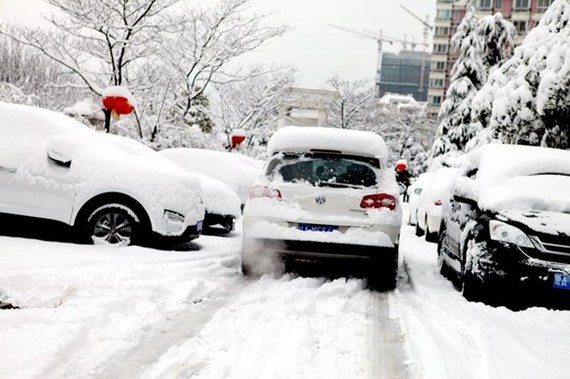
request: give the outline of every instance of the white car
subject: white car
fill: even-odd
[[[263,162],[238,153],[190,148],[174,148],[160,151],[160,153],[174,161],[189,171],[204,174],[223,182],[236,192],[240,198],[242,207],[248,198],[250,189],[254,181],[261,175]]]
[[[441,168],[436,171],[424,182],[423,189],[417,201],[417,212],[416,235],[420,236],[425,234],[425,239],[429,242],[437,242],[442,218],[442,205],[449,196],[450,187],[458,175],[458,168]]]
[[[46,219],[74,226],[78,235],[85,236],[87,241],[98,243],[122,244],[141,243],[151,234],[176,239],[189,240],[200,236],[204,214],[204,208],[200,184],[197,178],[138,142],[121,137],[101,134],[62,114],[33,107],[0,102],[0,112],[3,116],[0,122],[0,213]]]
[[[407,191],[409,196],[408,205],[409,212],[408,217],[408,225],[416,226],[417,222],[417,212],[418,200],[427,181],[428,181],[432,174],[431,172],[427,172],[419,175],[417,179],[409,186]]]
[[[271,270],[274,263],[279,265],[283,258],[317,261],[334,260],[358,260],[367,264],[367,276],[371,287],[391,288],[395,286],[397,270],[398,250],[402,211],[398,198],[399,190],[393,168],[387,166],[388,151],[382,138],[376,133],[317,127],[286,127],[277,131],[270,140],[268,146],[269,159],[266,164],[264,175],[257,181],[245,206],[243,225],[242,269],[245,274],[262,274]]]

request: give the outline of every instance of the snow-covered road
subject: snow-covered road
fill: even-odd
[[[567,347],[570,340],[570,312],[534,308],[520,312],[466,302],[450,283],[437,274],[435,268],[435,246],[414,237],[412,228],[405,226],[402,232],[400,278],[397,290],[387,294],[374,293],[365,289],[363,280],[349,279],[300,278],[290,274],[277,278],[266,276],[256,280],[244,278],[239,272],[240,231],[228,237],[201,237],[196,243],[196,250],[172,252],[137,247],[117,248],[87,246],[5,237],[0,237],[0,301],[9,301],[22,309],[0,310],[0,378],[340,378],[570,378]]]

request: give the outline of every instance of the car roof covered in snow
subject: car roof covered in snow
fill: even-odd
[[[515,145],[491,144],[478,148],[466,156],[461,171],[464,175],[474,168],[478,169],[477,174],[477,181],[483,181],[489,183],[502,180],[509,177],[520,176],[527,176],[548,173],[553,173],[566,175],[570,175],[570,151],[542,147]]]
[[[338,151],[345,154],[379,158],[380,164],[385,165],[387,160],[388,152],[386,145],[381,136],[372,132],[351,130],[323,127],[304,127],[286,126],[275,132],[268,143],[268,153],[270,156],[280,152],[293,152],[298,153],[319,150]]]

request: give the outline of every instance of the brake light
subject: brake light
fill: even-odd
[[[267,186],[255,186],[251,188],[250,193],[249,195],[250,199],[257,198],[265,197],[266,198],[274,198],[279,200],[283,199],[282,198],[280,191]]]
[[[361,201],[360,208],[387,208],[393,211],[396,207],[396,199],[391,195],[382,193],[380,194],[368,195],[363,197]]]
[[[436,206],[440,206],[442,205],[442,201],[440,200],[436,200],[435,202],[434,200],[434,205]]]

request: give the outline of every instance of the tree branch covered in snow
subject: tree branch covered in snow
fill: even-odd
[[[337,74],[326,82],[337,93],[336,97],[328,107],[329,117],[329,124],[334,127],[344,129],[361,129],[367,123],[367,117],[371,111],[371,106],[374,93],[366,81],[354,81],[352,82],[341,79]]]

